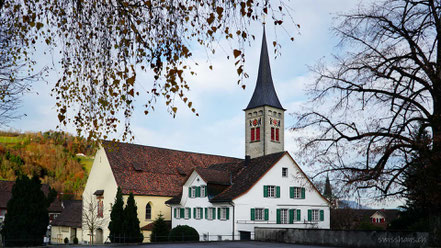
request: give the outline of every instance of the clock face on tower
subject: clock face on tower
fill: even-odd
[[[257,118],[256,118],[249,120],[249,126],[252,127],[256,127],[261,126],[262,122],[261,117]]]
[[[269,122],[270,126],[276,127],[280,127],[281,123],[279,119],[271,118],[270,117]]]

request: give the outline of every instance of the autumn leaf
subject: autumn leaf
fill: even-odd
[[[236,58],[241,55],[242,52],[240,50],[234,49],[233,52],[235,58]]]

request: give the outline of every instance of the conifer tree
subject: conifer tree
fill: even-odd
[[[163,242],[168,241],[169,229],[164,219],[162,214],[160,214],[157,219],[153,222],[153,228],[150,237],[151,242]]]
[[[123,224],[125,240],[124,242],[127,243],[135,243],[142,242],[143,238],[143,236],[140,230],[139,224],[140,224],[139,220],[137,216],[137,207],[135,202],[133,193],[130,193],[129,197],[128,198],[126,206],[124,210],[124,219]]]
[[[124,210],[124,204],[122,192],[120,187],[119,186],[116,194],[115,201],[115,202],[112,208],[110,216],[109,231],[110,229],[110,239],[112,243],[120,243],[124,241],[120,238],[123,236],[123,232]]]
[[[53,199],[52,194],[47,198],[41,189],[41,183],[38,177],[35,176],[31,179],[23,175],[18,177],[12,189],[12,196],[7,205],[8,212],[6,214],[2,233],[6,246],[23,246],[38,245],[42,244],[44,235],[45,235],[49,221],[48,213],[47,209]]]

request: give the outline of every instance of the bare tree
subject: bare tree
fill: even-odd
[[[405,194],[403,175],[416,153],[429,149],[427,166],[434,168],[437,176],[439,192],[441,175],[441,55],[441,2],[432,0],[388,0],[374,3],[368,7],[361,6],[353,13],[340,16],[340,24],[334,30],[341,39],[342,52],[335,56],[335,62],[330,67],[320,64],[312,69],[319,75],[310,88],[312,98],[309,109],[297,115],[298,120],[293,130],[313,130],[314,135],[301,139],[305,153],[309,155],[314,163],[328,166],[320,172],[335,171],[334,177],[353,190],[374,189],[383,196],[400,195]],[[430,139],[425,143],[418,138],[423,131],[429,133]],[[434,198],[439,200],[437,204],[441,207],[441,199],[439,193]]]
[[[86,229],[88,231],[91,238],[91,244],[94,244],[95,240],[95,234],[98,229],[103,229],[107,228],[108,219],[104,213],[106,210],[101,200],[101,203],[95,196],[91,195],[87,199],[83,199],[83,204],[82,219],[83,229]]]
[[[36,63],[27,56],[30,47],[26,47],[25,45],[19,37],[15,35],[16,31],[18,28],[10,17],[15,15],[8,9],[3,9],[2,7],[5,1],[0,1],[0,127],[7,125],[7,123],[22,116],[16,111],[20,106],[22,96],[26,93],[30,91],[32,84],[36,81],[40,80],[42,75],[47,70],[45,68],[35,74],[32,70],[32,66]]]

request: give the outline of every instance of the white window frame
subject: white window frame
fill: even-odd
[[[214,212],[216,212],[212,210],[216,208],[210,207],[207,209],[207,219],[209,220],[213,220],[215,216],[215,213],[214,214],[213,216],[213,212]]]
[[[288,224],[289,222],[289,210],[287,209],[280,209],[280,223],[283,224]]]
[[[293,198],[296,199],[301,199],[302,197],[302,188],[300,187],[294,187]]]
[[[180,219],[181,218],[180,213],[180,209],[182,208],[175,208],[176,210],[175,209],[176,213],[176,219]]]
[[[282,167],[282,177],[288,177],[288,168],[286,167]]]
[[[227,216],[226,218],[227,212],[227,208],[229,207],[221,207],[220,210],[220,220],[227,220]]]
[[[254,217],[255,221],[264,221],[265,219],[265,209],[263,208],[255,208],[255,215]]]
[[[320,220],[320,209],[312,209],[311,214],[311,222],[319,222]]]
[[[205,197],[206,195],[206,186],[201,186],[201,190],[200,191],[201,197]]]
[[[184,213],[184,217],[185,219],[189,219],[190,218],[191,208],[187,208],[189,207],[185,208]]]
[[[267,186],[268,194],[267,193],[268,197],[275,198],[276,196],[276,186],[274,185],[269,185]]]
[[[197,187],[194,186],[190,187],[190,190],[191,194],[190,198],[196,198],[196,188]]]
[[[197,207],[195,213],[196,215],[193,217],[196,219],[202,219],[202,215],[203,209],[199,207]]]

